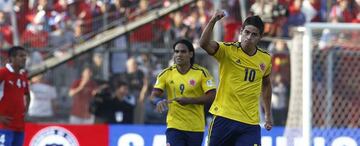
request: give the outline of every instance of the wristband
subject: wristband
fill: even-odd
[[[154,97],[154,98],[151,102],[152,104],[156,106],[157,104],[163,100],[165,100],[165,99],[158,97]]]

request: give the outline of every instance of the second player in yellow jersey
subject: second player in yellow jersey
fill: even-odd
[[[173,45],[174,55],[174,62],[175,64],[163,70],[158,76],[151,95],[151,99],[156,106],[156,110],[159,112],[167,111],[167,128],[166,133],[167,143],[172,146],[185,146],[189,145],[194,146],[200,146],[202,143],[205,126],[205,121],[204,106],[203,104],[212,102],[216,93],[216,86],[213,78],[205,68],[194,63],[194,49],[192,43],[186,40],[179,40]],[[166,91],[166,98],[162,97]]]

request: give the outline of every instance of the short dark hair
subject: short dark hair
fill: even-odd
[[[255,16],[250,16],[246,18],[242,26],[242,30],[243,28],[244,30],[245,26],[250,25],[252,25],[258,28],[260,32],[261,36],[264,32],[264,24],[261,18],[257,15]]]
[[[12,57],[16,56],[19,51],[25,51],[27,50],[23,47],[19,46],[15,46],[11,47],[8,51],[8,57]]]
[[[190,60],[191,65],[193,65],[195,60],[195,56],[194,47],[191,41],[190,41],[186,39],[181,39],[177,41],[176,41],[173,46],[173,49],[174,51],[177,44],[182,44],[186,45],[189,51],[194,53],[193,54],[193,55],[191,59]]]

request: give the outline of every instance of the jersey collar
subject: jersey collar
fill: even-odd
[[[251,56],[255,56],[255,54],[256,54],[258,50],[258,46],[256,46],[256,49],[254,53],[249,55],[249,54],[246,53],[241,46],[241,42],[238,42],[238,46],[236,46],[242,50],[242,52],[251,57]]]
[[[6,67],[10,72],[14,73],[15,72],[12,66],[10,66],[12,65],[8,63],[7,62]]]
[[[8,62],[5,66],[11,73],[15,73],[15,71],[11,64],[9,63]],[[19,73],[22,74],[26,73],[25,72],[25,70],[24,69],[20,69]]]

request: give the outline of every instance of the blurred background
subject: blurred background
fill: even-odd
[[[29,50],[27,66],[31,81],[31,95],[32,100],[27,118],[30,123],[81,124],[157,124],[165,125],[166,114],[159,114],[154,112],[154,108],[149,101],[149,95],[156,80],[157,74],[172,63],[172,45],[178,38],[186,38],[192,40],[196,50],[196,58],[195,62],[208,68],[212,75],[218,80],[217,63],[199,47],[198,42],[202,31],[215,10],[225,10],[229,15],[216,25],[214,32],[214,39],[218,41],[237,41],[242,22],[249,15],[259,15],[265,22],[264,37],[259,47],[268,50],[273,57],[273,69],[272,74],[273,92],[272,107],[275,126],[284,127],[287,123],[297,121],[296,118],[289,121],[288,114],[291,98],[300,98],[293,101],[294,106],[301,101],[301,93],[294,95],[295,87],[301,88],[299,84],[292,83],[296,77],[292,71],[301,71],[294,68],[299,66],[293,59],[303,53],[295,53],[291,56],[293,50],[302,49],[304,26],[308,23],[341,24],[358,24],[360,20],[360,0],[0,0],[0,65],[3,66],[7,61],[7,51],[13,45],[22,45]],[[315,49],[313,57],[319,59],[313,63],[313,107],[312,114],[314,127],[346,127],[359,128],[360,82],[356,76],[360,74],[358,39],[360,33],[347,31],[334,31],[324,28],[313,33],[313,42],[309,42]],[[323,66],[329,58],[328,53],[346,50],[345,57],[340,55],[334,57],[335,62],[332,68],[344,72],[334,72],[329,76],[327,71],[329,66]],[[330,78],[332,81],[330,85],[324,80]],[[329,121],[328,117],[341,117]],[[211,121],[211,116],[207,113],[207,119]],[[344,112],[350,115],[343,117]],[[331,87],[331,91],[323,87]],[[329,103],[333,107],[326,107]],[[123,111],[118,113],[113,111]]]

